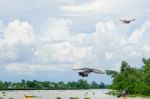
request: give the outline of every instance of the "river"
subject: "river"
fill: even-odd
[[[4,97],[4,99],[8,99],[10,97],[14,97],[14,99],[25,99],[24,95],[33,95],[37,97],[33,99],[57,99],[55,98],[59,96],[62,97],[62,99],[69,99],[71,97],[78,97],[80,99],[84,99],[84,97],[90,97],[90,99],[121,99],[123,98],[118,98],[115,96],[113,96],[105,94],[106,93],[109,91],[105,89],[96,89],[96,90],[91,89],[89,90],[30,90],[18,91],[14,90],[10,91],[0,91],[0,97]],[[150,98],[134,97],[135,98],[131,97],[133,98],[127,98],[130,99],[150,99]]]

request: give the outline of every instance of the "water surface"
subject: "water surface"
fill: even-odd
[[[95,90],[32,90],[16,91],[17,90],[9,91],[5,91],[5,95],[3,96],[3,94],[2,94],[4,91],[0,91],[0,96],[2,97],[5,97],[5,99],[9,99],[7,98],[10,97],[10,96],[15,98],[16,99],[25,99],[24,96],[25,95],[33,95],[38,96],[34,99],[56,99],[57,95],[58,96],[62,97],[62,99],[69,99],[69,97],[79,97],[79,99],[84,99],[84,97],[90,97],[92,99],[121,99],[123,98],[118,98],[115,96],[113,96],[105,94],[106,93],[110,90],[95,89],[97,90],[93,89]],[[150,98],[136,97],[132,98],[127,98],[130,99],[150,99]]]

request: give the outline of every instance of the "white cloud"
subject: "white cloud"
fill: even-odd
[[[142,48],[143,49],[145,53],[150,53],[150,45],[143,45]]]
[[[106,52],[105,55],[105,59],[107,60],[111,60],[113,56],[114,55],[110,52]]]
[[[66,42],[62,42],[58,43],[53,43],[41,45],[41,47],[37,48],[36,53],[35,51],[35,56],[36,56],[38,60],[45,63],[45,62],[47,63],[51,61],[62,62],[75,62],[80,59],[84,57],[89,53],[90,53],[90,47],[77,47],[74,43]]]
[[[0,45],[0,53],[1,51],[0,56],[1,62],[4,62],[7,61],[5,62],[9,61],[7,62],[11,61],[15,61],[18,57],[16,53],[16,49],[8,47],[3,44],[2,45],[1,47]]]
[[[146,30],[147,31],[149,29],[150,25],[150,21],[146,21],[148,22],[145,22],[143,26],[139,29],[135,30],[131,35],[128,40],[129,43],[133,43],[134,44],[138,42],[145,34],[147,34]]]
[[[1,34],[4,30],[4,25],[2,20],[0,20],[0,32]]]
[[[0,12],[4,13],[7,12],[8,14],[13,13],[17,14],[15,13],[20,12],[20,13],[24,12],[29,11],[40,8],[40,7],[44,7],[44,5],[46,5],[47,2],[49,5],[48,1],[49,3],[49,0],[37,0],[35,5],[35,1],[33,0],[25,0],[19,1],[21,0],[15,0],[12,2],[9,0],[7,0],[3,1],[5,0],[0,0],[0,5],[1,7]]]
[[[0,52],[0,57],[1,61],[7,62],[11,61],[15,61],[24,56],[26,56],[21,54],[25,53],[28,55],[28,51],[26,51],[31,49],[29,48],[28,50],[28,46],[29,47],[32,45],[33,41],[33,29],[31,25],[27,22],[20,22],[19,20],[15,20],[15,21],[9,23],[8,26],[5,27],[5,31],[2,32],[4,32],[3,34],[4,38],[1,41],[0,48],[1,54]]]
[[[141,13],[145,12],[143,13],[148,13],[150,12],[146,12],[145,9],[150,9],[148,5],[144,2],[147,2],[147,0],[145,0],[142,2],[139,0],[120,0],[122,1],[118,0],[93,0],[82,4],[74,4],[66,5],[61,7],[62,10],[68,12],[66,13],[70,13],[74,15],[83,15],[98,14],[102,13],[105,14],[112,14],[116,13],[132,15],[133,15],[134,12],[134,14],[139,16],[139,13],[143,14]]]
[[[97,42],[101,47],[105,46],[106,43],[108,43],[110,44],[111,42],[109,43],[110,42],[108,41],[113,40],[113,43],[115,39],[118,38],[119,35],[117,35],[116,34],[115,24],[111,21],[106,21],[108,22],[99,22],[95,25],[96,29],[96,30],[93,34],[92,32],[93,41],[94,39],[96,43]],[[116,37],[114,36],[116,35]]]
[[[27,74],[33,74],[37,72],[47,72],[54,71],[58,71],[62,72],[66,70],[67,67],[68,69],[69,65],[67,64],[62,64],[64,63],[57,65],[59,64],[34,64],[20,63],[9,63],[11,64],[7,64],[5,67],[7,71],[16,73],[17,74],[24,74],[22,75]]]
[[[141,56],[142,55],[138,52],[134,51],[131,52],[127,55],[130,57],[134,57],[132,58],[137,57]]]
[[[0,57],[6,65],[6,69],[11,72],[15,71],[19,73],[28,72],[46,71],[46,67],[49,71],[52,70],[56,70],[60,71],[62,70],[66,70],[66,66],[70,68],[78,61],[90,54],[92,47],[88,45],[85,46],[84,44],[78,45],[78,42],[83,43],[81,42],[84,37],[81,36],[81,33],[74,35],[72,35],[69,29],[70,25],[71,25],[71,21],[66,19],[59,19],[51,18],[45,23],[43,24],[44,28],[42,34],[38,35],[34,35],[34,31],[32,25],[31,25],[27,22],[22,22],[18,20],[9,23],[4,32],[4,37],[3,44],[0,48],[1,52]],[[62,65],[64,65],[64,69],[62,69]],[[29,69],[24,69],[27,68]]]
[[[35,52],[35,55],[38,60],[45,63],[46,61],[46,63],[50,62],[50,58],[53,63],[53,61],[58,62],[73,62],[73,63],[84,57],[90,53],[91,47],[89,46],[78,46],[79,41],[81,44],[81,36],[77,35],[72,35],[74,34],[70,31],[70,27],[72,23],[71,20],[65,19],[59,18],[61,19],[49,18],[49,20],[43,24],[42,30],[45,30],[43,34],[39,37],[37,38],[40,40],[41,44],[39,45],[38,46]]]
[[[108,1],[103,1],[95,0],[84,4],[78,5],[72,5],[68,6],[70,5],[62,7],[62,9],[67,11],[74,12],[84,12],[93,11],[100,12],[98,11],[105,12],[106,12],[110,10],[113,11],[111,9],[112,5],[112,1],[111,3],[106,2]]]
[[[11,46],[12,44],[12,46],[18,43],[24,44],[27,45],[32,43],[33,39],[33,29],[31,25],[27,22],[21,22],[18,20],[16,20],[10,23],[9,24],[5,31],[4,30],[5,36],[5,43],[9,45],[7,46]]]
[[[43,24],[41,30],[39,34],[34,33],[34,29],[33,29],[32,25],[27,22],[22,22],[17,20],[12,22],[7,26],[4,34],[5,38],[2,40],[3,44],[1,44],[0,49],[1,52],[0,57],[3,61],[6,66],[6,70],[10,72],[25,73],[32,73],[44,71],[64,71],[76,67],[81,67],[88,66],[90,67],[103,66],[99,68],[103,68],[106,69],[110,68],[114,68],[118,69],[118,66],[112,66],[119,63],[124,60],[134,63],[137,61],[134,61],[135,57],[138,59],[144,57],[143,52],[148,53],[149,47],[145,44],[149,44],[149,40],[140,39],[143,41],[136,43],[132,44],[121,43],[121,41],[125,41],[129,39],[135,33],[131,31],[131,36],[125,36],[120,33],[120,26],[113,21],[104,21],[99,22],[95,25],[96,31],[92,33],[86,34],[88,33],[73,33],[70,29],[72,24],[73,24],[71,20],[59,18],[51,18]],[[143,32],[142,38],[145,37],[149,30],[147,29],[149,26],[148,21],[141,26],[139,30]],[[133,30],[136,31],[137,29]]]
[[[44,32],[44,34],[42,33],[40,38],[46,39],[50,41],[55,40],[64,40],[68,39],[68,37],[70,34],[70,30],[69,30],[72,23],[71,20],[60,18],[61,19],[53,18],[49,18],[44,24],[41,29],[41,32]]]
[[[88,67],[119,70],[120,65],[121,61],[125,60],[130,64],[134,66],[141,66],[141,57],[149,58],[150,54],[149,49],[150,39],[149,41],[150,33],[149,35],[150,30],[149,19],[150,11],[149,0],[37,0],[35,4],[35,0],[0,0],[0,21],[0,53],[1,77],[2,79],[9,79],[10,76],[3,78],[2,74],[3,75],[15,74],[13,73],[22,74],[31,74],[35,73],[37,78],[39,79],[43,79],[42,77],[37,77],[40,74],[45,75],[45,71],[51,75],[53,71],[58,71],[57,73],[68,70],[69,72],[73,68],[84,67]],[[134,18],[137,20],[129,24],[123,24],[118,20],[123,19],[131,19]],[[36,79],[31,76],[23,76],[17,75],[17,79],[22,79],[22,77],[28,77],[34,79]],[[52,76],[51,80],[58,79],[58,77]],[[66,72],[64,77],[70,77]],[[12,80],[16,80],[16,78],[11,77]],[[44,75],[44,79],[48,77]],[[66,80],[70,80],[69,78]],[[45,19],[50,18],[47,20]]]
[[[110,34],[112,30],[113,31],[114,31],[116,27],[114,23],[115,22],[109,21],[105,22],[100,22],[96,24],[96,31],[99,32],[106,33],[104,32],[109,33],[108,36],[109,34],[112,35]]]

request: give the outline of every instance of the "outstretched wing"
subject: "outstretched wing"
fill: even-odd
[[[122,21],[124,23],[130,23],[131,21],[135,21],[135,19],[130,19],[132,20],[119,20]]]
[[[122,21],[127,21],[125,20],[119,20]]]
[[[72,70],[84,70],[82,71],[87,70],[90,68],[79,68],[75,69]]]
[[[97,69],[92,69],[92,72],[99,74],[105,74],[105,72],[101,70]]]
[[[131,19],[133,20],[129,20],[131,21],[135,21],[137,19]]]

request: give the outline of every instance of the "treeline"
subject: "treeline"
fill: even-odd
[[[94,81],[91,83],[89,83],[85,80],[79,79],[81,80],[79,80],[76,82],[73,81],[73,82],[64,83],[63,81],[57,82],[59,83],[47,81],[39,81],[35,80],[31,81],[27,80],[23,80],[20,82],[14,82],[16,83],[10,82],[6,82],[6,81],[4,82],[0,81],[0,89],[3,90],[15,90],[13,89],[18,90],[48,90],[63,89],[96,89],[105,88],[108,86],[106,85],[102,82],[99,84]]]
[[[134,67],[129,65],[127,62],[123,61],[121,65],[120,72],[112,71],[113,70],[108,70],[107,73],[109,76],[110,74],[113,79],[113,82],[111,86],[112,89],[117,90],[125,90],[130,94],[135,94],[146,95],[150,95],[150,59],[144,59],[143,57],[143,63],[144,65],[140,68],[134,68]]]

